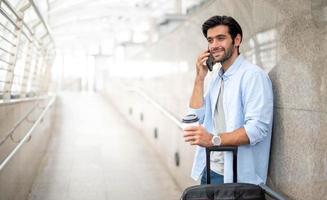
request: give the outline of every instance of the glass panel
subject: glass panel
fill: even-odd
[[[27,86],[27,93],[31,93],[33,90],[32,84],[34,79],[34,73],[37,63],[38,56],[37,54],[36,47],[33,46],[32,51],[31,62],[28,75]]]
[[[20,42],[18,46],[17,58],[16,63],[14,70],[14,77],[13,81],[12,90],[11,89],[12,94],[17,94],[21,92],[22,85],[24,76],[24,69],[26,62],[27,53],[28,41],[26,37],[22,35]]]

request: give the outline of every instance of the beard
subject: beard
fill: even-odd
[[[223,63],[227,60],[232,56],[233,49],[233,45],[231,45],[231,46],[227,48],[224,52],[224,53],[221,58],[219,58],[215,61],[218,62]]]

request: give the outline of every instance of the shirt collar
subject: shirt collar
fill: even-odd
[[[244,57],[243,55],[239,55],[234,62],[227,70],[226,72],[223,72],[223,67],[220,68],[219,73],[218,71],[219,77],[220,77],[224,80],[226,80],[235,73],[243,62],[244,61]]]

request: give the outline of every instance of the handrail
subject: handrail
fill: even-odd
[[[2,170],[11,159],[21,147],[25,142],[30,137],[37,126],[41,121],[52,105],[55,101],[55,97],[54,95],[39,117],[35,122],[31,128],[26,135],[22,138],[18,144],[4,160],[0,165],[0,171]]]
[[[15,131],[20,125],[21,124],[26,120],[24,119],[27,119],[30,114],[38,107],[37,104],[35,104],[32,109],[29,110],[26,115],[25,115],[19,120],[18,121],[13,127],[0,142],[0,146],[5,143],[8,139],[9,138],[12,136]]]
[[[0,100],[0,106],[6,105],[15,104],[31,101],[40,100],[44,100],[49,98],[49,95],[45,95],[43,96],[32,97],[24,98],[16,99]]]
[[[181,129],[183,129],[181,121],[169,112],[169,111],[159,104],[148,95],[146,93],[135,87],[129,87],[128,90],[134,92],[135,92],[142,96],[150,103],[154,106],[160,111],[161,111],[163,115],[164,115],[174,123],[175,123],[175,125]]]

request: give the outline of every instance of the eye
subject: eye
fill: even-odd
[[[220,41],[222,41],[226,38],[224,37],[219,37],[217,39]]]

